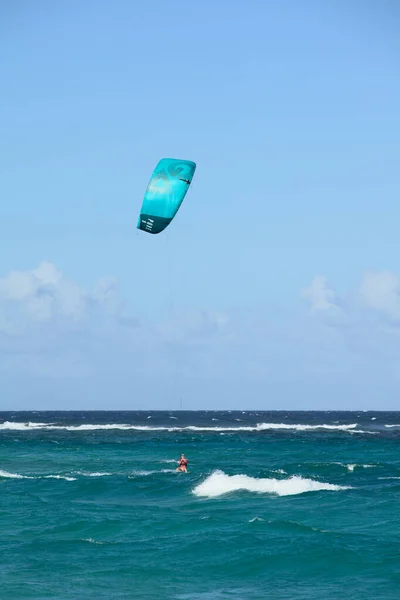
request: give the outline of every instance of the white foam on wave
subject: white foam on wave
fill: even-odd
[[[43,476],[43,478],[61,479],[63,479],[69,481],[76,481],[76,478],[67,476],[57,475],[46,475],[48,476]]]
[[[73,477],[61,475],[40,475],[34,476],[22,475],[14,473],[10,473],[6,471],[0,470],[0,478],[24,479],[61,479],[69,481],[75,481],[77,478]]]
[[[44,423],[38,422],[40,423],[30,422],[15,422],[5,421],[4,423],[0,423],[0,430],[11,430],[20,431],[38,429],[48,428],[53,425],[50,423]]]
[[[160,470],[148,470],[150,471],[144,470],[138,470],[132,471],[128,477],[131,478],[137,477],[148,476],[155,474],[164,473],[173,473],[176,471],[172,469],[162,469]]]
[[[356,428],[358,423],[346,425],[334,425],[322,424],[318,425],[296,424],[270,423],[259,423],[255,426],[213,427],[190,426],[179,428],[179,430],[202,431],[218,432],[225,431],[231,431],[257,432],[269,430],[288,430],[305,431],[328,430],[332,430],[347,431]]]
[[[335,463],[343,467],[347,468],[348,471],[353,472],[355,468],[373,468],[377,466],[378,465],[364,464],[356,464],[358,463],[350,464],[339,463],[341,462],[337,463]]]
[[[385,427],[388,428],[400,428],[400,424],[385,424]]]
[[[18,474],[10,473],[6,471],[2,470],[0,470],[0,477],[3,478],[13,478],[18,479],[29,478],[33,478],[31,477],[25,476]]]
[[[51,475],[23,475],[16,473],[11,473],[0,469],[0,478],[21,479],[56,479],[70,481],[77,481],[77,476],[84,477],[102,477],[116,475],[109,472],[95,472],[73,471],[73,475],[49,474]],[[129,478],[148,476],[163,473],[175,473],[175,469],[162,469],[158,470],[135,470],[128,474]]]
[[[149,431],[168,430],[172,428],[162,427],[140,426],[125,424],[93,424],[71,425],[58,425],[50,423],[37,423],[29,422],[25,423],[21,422],[12,422],[6,421],[0,424],[0,430],[7,430],[30,431],[41,429],[47,430],[74,431],[84,431],[107,430],[128,430]]]
[[[112,473],[108,472],[92,472],[94,473],[82,471],[77,471],[76,474],[79,475],[90,477],[98,477],[109,476],[113,475]]]
[[[307,492],[327,490],[332,491],[336,491],[348,489],[348,486],[341,486],[333,484],[321,482],[299,476],[293,476],[287,479],[280,480],[269,478],[256,478],[244,474],[232,475],[228,475],[221,471],[215,471],[201,483],[193,489],[192,494],[200,497],[215,498],[225,494],[243,490],[256,493],[271,494],[282,496],[296,495]]]
[[[0,425],[0,430],[12,430],[29,431],[41,429],[50,430],[81,431],[110,430],[123,430],[144,431],[148,432],[157,431],[179,432],[183,431],[200,432],[259,432],[271,430],[319,431],[317,430],[356,432],[357,423],[340,425],[322,424],[315,425],[303,424],[271,423],[259,423],[253,426],[196,426],[194,425],[175,427],[136,425],[124,424],[92,424],[70,425],[58,425],[46,423],[22,423],[6,421]]]

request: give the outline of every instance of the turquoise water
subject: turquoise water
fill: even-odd
[[[220,600],[225,598],[294,600],[367,599],[398,600],[400,584],[400,413],[226,412],[164,412],[0,413],[0,600],[45,599],[69,600],[112,599]],[[176,462],[183,451],[189,460],[189,474],[175,473]]]

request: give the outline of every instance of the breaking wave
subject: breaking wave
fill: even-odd
[[[312,425],[302,424],[272,423],[259,423],[253,426],[191,426],[172,427],[123,424],[114,423],[107,424],[58,425],[53,423],[17,422],[6,421],[0,424],[0,430],[29,431],[43,430],[76,431],[117,430],[128,430],[150,432],[155,431],[181,432],[185,431],[198,432],[259,432],[271,430],[319,431],[318,430],[353,432],[357,426],[358,423],[337,425],[323,424]]]
[[[215,498],[230,493],[240,491],[246,491],[255,493],[272,494],[280,496],[298,495],[306,492],[321,491],[338,491],[350,488],[347,486],[341,486],[333,484],[321,482],[299,476],[293,476],[287,479],[281,480],[270,478],[257,478],[242,474],[236,475],[228,475],[221,471],[215,471],[201,483],[193,489],[193,494],[200,497]]]

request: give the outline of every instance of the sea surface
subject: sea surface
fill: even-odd
[[[293,600],[367,599],[394,600],[400,599],[400,413],[374,412],[135,412],[0,412],[0,600],[50,599],[65,600],[131,599],[156,600]],[[181,452],[189,459],[189,474],[175,472]]]

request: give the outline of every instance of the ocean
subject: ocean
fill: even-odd
[[[106,411],[102,412],[0,412],[0,600],[52,599],[63,600],[135,599],[148,600],[303,600],[360,599],[398,600],[400,596],[400,412],[298,412],[226,411],[162,412]],[[189,460],[188,474],[174,471],[183,452]]]

